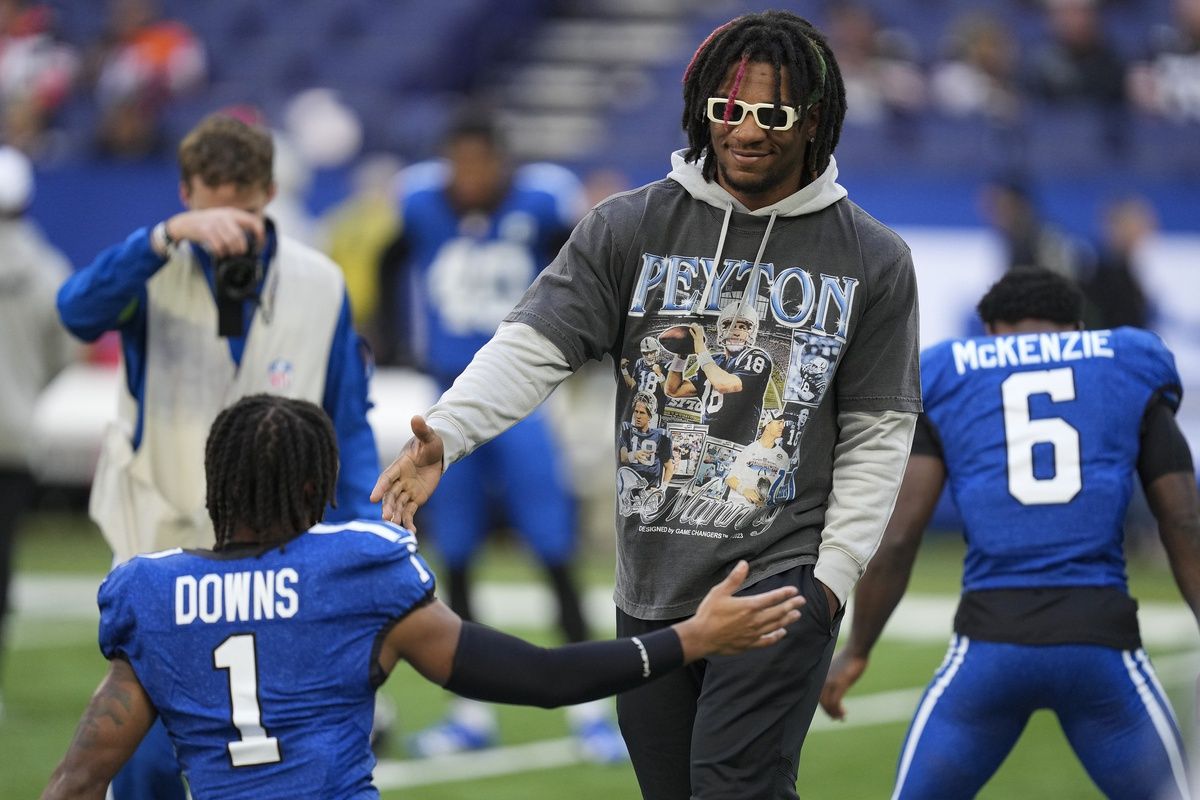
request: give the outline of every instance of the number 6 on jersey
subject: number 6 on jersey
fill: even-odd
[[[1072,500],[1081,490],[1080,438],[1078,431],[1063,419],[1058,417],[1031,419],[1029,413],[1029,397],[1038,394],[1048,394],[1053,402],[1071,401],[1076,397],[1074,375],[1071,368],[1015,373],[1001,383],[1008,466],[1008,487],[1012,496],[1024,505],[1040,505],[1066,503]],[[1053,445],[1054,461],[1054,476],[1040,479],[1034,474],[1033,447],[1041,442]]]

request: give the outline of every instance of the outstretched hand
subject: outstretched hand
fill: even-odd
[[[749,564],[740,560],[727,577],[709,591],[693,617],[674,626],[682,642],[685,661],[689,662],[713,654],[729,655],[774,644],[786,634],[786,626],[801,618],[800,609],[806,602],[795,587],[784,587],[764,593],[738,597],[734,595],[749,574]]]
[[[845,719],[846,713],[842,702],[846,693],[858,680],[867,668],[868,660],[865,656],[854,656],[844,647],[834,655],[825,683],[820,694],[820,705],[831,718],[838,720]]]
[[[414,436],[403,447],[400,454],[381,474],[370,496],[372,502],[382,501],[382,517],[415,532],[414,515],[417,509],[426,502],[436,488],[443,471],[444,446],[440,436],[429,427],[422,416],[416,414],[410,422]]]

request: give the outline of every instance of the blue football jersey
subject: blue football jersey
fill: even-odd
[[[577,179],[563,168],[539,164],[522,167],[515,173],[511,187],[498,206],[489,212],[471,212],[464,214],[455,209],[445,191],[450,174],[443,164],[421,164],[409,169],[415,178],[403,181],[408,190],[402,198],[404,236],[409,245],[409,274],[414,351],[428,370],[442,379],[453,380],[488,340],[543,267],[554,258],[553,248],[564,242],[578,212],[583,190]]]
[[[1172,356],[1156,335],[1136,328],[967,338],[940,343],[923,353],[921,366],[925,411],[939,433],[951,491],[963,517],[968,548],[964,567],[963,590],[1080,586],[1112,586],[1127,589],[1122,544],[1123,523],[1138,459],[1141,420],[1149,402],[1158,394],[1177,407],[1180,397],[1180,380]]]
[[[410,532],[384,522],[355,521],[338,525],[319,525],[285,545],[257,554],[173,550],[136,557],[114,569],[99,589],[100,647],[106,658],[127,658],[170,733],[195,798],[377,798],[370,780],[375,761],[368,742],[373,716],[375,689],[383,677],[372,672],[380,634],[431,596],[435,581]]]

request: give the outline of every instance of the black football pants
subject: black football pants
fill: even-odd
[[[813,565],[802,565],[759,582],[738,594],[756,594],[787,585],[797,585],[807,600],[801,619],[789,626],[787,635],[777,645],[732,656],[715,656],[694,663],[617,698],[618,717],[644,800],[779,800],[798,797],[796,786],[799,754],[814,713],[835,646],[841,611],[831,621],[824,589],[813,579]],[[641,620],[617,611],[617,634],[622,637],[649,632],[680,620]]]

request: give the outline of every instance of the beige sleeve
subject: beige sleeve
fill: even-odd
[[[840,437],[834,453],[832,487],[829,498],[824,529],[814,576],[833,591],[843,607],[876,550],[893,509],[908,459],[917,417],[916,413],[895,411],[877,412],[846,412],[839,414]]]
[[[506,323],[501,325],[492,339],[478,351],[466,369],[426,414],[426,421],[443,439],[445,467],[449,466],[530,414],[572,371],[561,351],[548,339],[528,325],[521,323]]]

